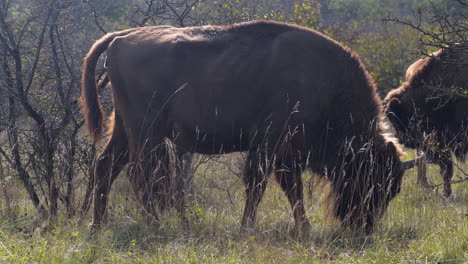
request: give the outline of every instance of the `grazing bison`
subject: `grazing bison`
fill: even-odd
[[[384,136],[381,115],[381,103],[376,93],[376,88],[358,57],[340,44],[317,32],[298,26],[273,22],[257,21],[224,26],[208,26],[181,28],[169,27],[143,27],[107,34],[94,44],[85,59],[83,71],[82,102],[86,123],[92,137],[97,141],[102,135],[102,113],[96,90],[95,67],[100,55],[107,50],[107,66],[113,94],[114,112],[109,141],[96,162],[96,191],[94,207],[94,224],[103,222],[109,189],[119,171],[125,164],[130,163],[130,176],[133,180],[137,197],[144,195],[139,185],[152,178],[161,179],[161,173],[155,173],[153,167],[161,162],[158,147],[167,137],[176,145],[177,153],[221,154],[240,151],[247,152],[244,174],[246,201],[241,228],[252,228],[270,174],[274,174],[289,201],[297,228],[307,227],[309,223],[305,214],[301,173],[308,168],[331,181],[330,210],[346,227],[371,229],[385,210],[390,200],[399,192],[404,171],[414,165],[415,161],[400,162],[400,149]]]
[[[442,49],[425,58],[418,60],[409,67],[406,73],[406,81],[400,87],[389,92],[385,99],[386,105],[385,109],[388,117],[395,128],[397,135],[406,147],[423,149],[432,161],[440,166],[444,184],[444,195],[449,198],[452,194],[450,181],[453,175],[452,151],[459,160],[463,160],[468,150],[468,96],[457,93],[457,91],[468,91],[468,51],[465,44],[457,44],[447,49]],[[426,185],[425,168],[422,163],[418,172],[418,181]]]

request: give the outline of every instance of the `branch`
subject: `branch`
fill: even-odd
[[[438,184],[436,184],[422,183],[423,187],[431,188],[435,188],[446,185],[447,183],[450,184],[456,184],[461,183],[468,182],[468,177],[464,177],[459,180],[451,180],[451,181]]]
[[[468,1],[466,0],[454,0],[463,6],[468,7]]]
[[[107,34],[107,32],[103,27],[98,20],[98,18],[96,10],[92,5],[90,1],[86,1],[88,5],[92,10],[92,12],[96,26],[105,34]]]
[[[56,77],[56,90],[60,98],[60,102],[62,107],[64,108],[65,114],[60,124],[52,131],[51,138],[52,140],[57,138],[62,130],[66,127],[70,120],[72,115],[71,105],[68,99],[65,95],[62,80],[62,73],[61,68],[59,64],[59,59],[55,37],[54,33],[56,28],[58,17],[60,13],[60,10],[57,10],[53,15],[53,23],[49,27],[49,35],[51,47],[53,64],[54,64],[54,69]]]
[[[443,48],[448,49],[456,47],[466,49],[466,45],[458,45],[461,43],[466,43],[468,39],[468,17],[466,14],[459,18],[453,18],[447,13],[440,12],[434,3],[424,17],[427,22],[423,23],[423,12],[419,9],[414,19],[402,20],[396,17],[391,17],[389,13],[384,20],[386,22],[391,22],[409,27],[421,34],[419,41],[422,47],[434,47],[439,49]],[[420,49],[421,55],[429,56],[428,51]],[[460,8],[466,9],[466,5]]]
[[[25,98],[27,96],[26,95],[29,91],[32,85],[35,76],[36,70],[40,57],[46,30],[48,25],[48,22],[52,14],[52,8],[49,7],[50,9],[48,13],[44,22],[44,25],[41,31],[41,33],[37,44],[36,45],[37,49],[36,54],[31,71],[29,80],[26,86],[26,93],[25,95],[23,90],[21,92]],[[16,61],[17,65],[21,65],[21,61],[20,56],[19,47],[17,47],[17,55],[19,60]],[[17,75],[19,72],[21,77],[22,73],[21,75],[21,70],[20,68],[18,72],[17,70]],[[16,57],[15,60],[17,59]]]
[[[179,14],[179,13],[175,7],[167,0],[164,0],[165,5],[169,8],[176,17],[176,19],[181,27],[185,27],[184,19],[185,21],[185,19],[192,10],[192,8],[198,4],[200,0],[196,0],[191,3],[189,3],[189,0],[184,0],[185,7],[183,11]]]

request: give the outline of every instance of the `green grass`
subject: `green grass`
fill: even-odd
[[[216,163],[209,163],[200,165],[195,178],[196,198],[191,201],[189,213],[190,225],[183,229],[176,213],[172,212],[162,216],[160,228],[147,225],[141,217],[131,196],[131,191],[124,177],[120,178],[114,186],[111,199],[110,222],[93,234],[85,225],[78,225],[75,220],[60,219],[54,228],[46,231],[38,229],[39,224],[33,210],[25,207],[25,203],[20,203],[16,217],[3,217],[0,221],[0,263],[468,263],[468,183],[453,184],[455,199],[449,202],[442,197],[441,190],[430,191],[416,185],[415,169],[406,173],[402,191],[391,203],[377,230],[370,236],[342,229],[338,224],[324,220],[324,207],[322,203],[325,193],[318,188],[306,202],[308,214],[312,227],[309,233],[298,235],[294,233],[292,215],[286,198],[278,187],[271,180],[259,210],[256,229],[248,234],[239,234],[244,198],[243,187],[236,173],[237,165],[231,165],[229,169]],[[429,166],[428,173],[432,181],[441,182],[437,166]],[[304,180],[308,179],[309,175],[304,175]]]

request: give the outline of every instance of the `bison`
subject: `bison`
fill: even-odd
[[[465,45],[460,43],[448,48],[441,49],[426,57],[415,62],[407,69],[406,80],[400,87],[389,92],[385,99],[385,110],[388,117],[395,129],[397,135],[405,146],[410,148],[423,149],[427,153],[430,160],[439,165],[444,184],[444,197],[452,197],[451,181],[453,174],[452,152],[459,161],[463,160],[468,150],[468,97],[458,91],[468,91],[468,50]],[[428,185],[425,176],[425,167],[422,163],[418,171],[418,180],[424,185]]]
[[[103,52],[107,51],[108,76],[112,85],[114,110],[108,142],[95,164],[96,189],[94,205],[94,225],[104,222],[109,190],[119,171],[128,163],[136,194],[143,204],[146,200],[144,190],[146,180],[160,181],[165,173],[155,172],[154,166],[164,163],[159,145],[167,139],[173,143],[178,157],[186,153],[217,154],[236,152],[247,152],[243,180],[245,184],[246,201],[241,226],[243,230],[253,227],[258,207],[266,187],[269,176],[273,174],[290,202],[297,229],[307,228],[309,224],[303,204],[303,183],[300,174],[305,170],[311,170],[331,182],[330,211],[345,226],[357,229],[371,230],[392,199],[399,191],[405,169],[414,166],[415,161],[400,162],[401,150],[384,133],[381,104],[374,84],[357,55],[330,38],[307,28],[278,22],[254,21],[231,25],[178,28],[165,26],[135,28],[105,35],[92,46],[84,61],[82,80],[82,106],[85,120],[92,139],[99,140],[103,133],[103,115],[96,90],[95,69],[98,59]]]

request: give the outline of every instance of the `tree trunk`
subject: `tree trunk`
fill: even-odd
[[[2,158],[0,156],[0,180],[4,197],[6,210],[6,215],[10,216],[12,215],[11,202],[10,197],[8,193],[8,191],[6,187],[6,180],[5,178]]]

